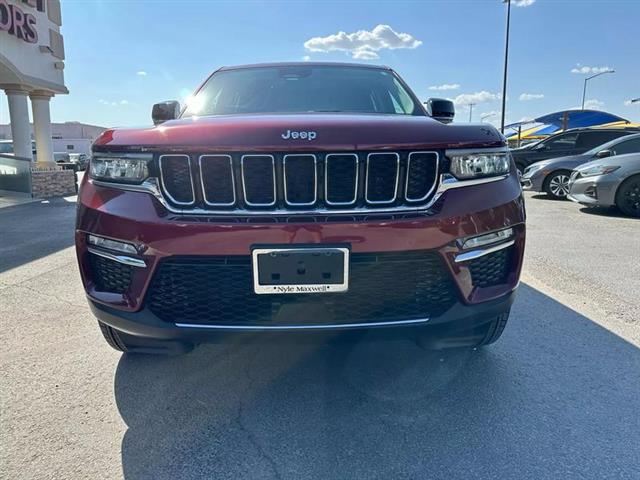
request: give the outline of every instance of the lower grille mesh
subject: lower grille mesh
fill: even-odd
[[[350,289],[345,293],[314,295],[256,295],[253,291],[251,260],[249,256],[189,257],[174,257],[163,261],[154,276],[147,298],[147,308],[164,321],[200,324],[241,325],[298,324],[334,324],[358,322],[371,322],[432,317],[442,314],[456,301],[454,286],[438,254],[434,252],[410,252],[412,253],[356,254],[351,255]]]
[[[511,260],[513,253],[513,247],[509,247],[473,260],[468,263],[471,274],[473,285],[477,287],[486,287],[498,285],[506,282],[509,272],[509,268],[511,264]]]
[[[127,290],[130,284],[133,271],[133,267],[103,257],[89,252],[89,259],[94,281],[96,286],[96,290],[103,292],[122,294]]]

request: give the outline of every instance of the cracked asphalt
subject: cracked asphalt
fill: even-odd
[[[228,479],[591,478],[640,479],[640,232],[640,221],[618,216],[614,210],[586,212],[573,203],[543,200],[527,194],[528,242],[523,279],[507,330],[498,344],[482,350],[424,351],[408,340],[390,339],[372,340],[366,332],[355,342],[343,343],[330,336],[323,342],[292,344],[272,336],[244,336],[225,344],[203,346],[182,357],[121,356],[104,343],[83,296],[72,247],[75,204],[63,200],[0,208],[0,477],[28,479],[214,479]]]

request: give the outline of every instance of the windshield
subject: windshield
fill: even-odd
[[[424,115],[409,92],[390,70],[340,66],[318,66],[314,65],[248,68],[221,71],[214,74],[189,102],[183,116],[272,113],[336,112],[378,114]]]
[[[619,137],[606,143],[600,145],[592,149],[585,153],[585,155],[596,155],[600,151],[607,150],[621,142],[634,138],[640,138],[640,135],[636,135],[630,136],[623,135],[622,137]]]

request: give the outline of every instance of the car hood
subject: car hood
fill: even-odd
[[[632,153],[630,154],[625,154],[598,159],[582,164],[575,170],[582,171],[594,167],[600,166],[617,165],[622,166],[624,170],[640,170],[640,153]]]
[[[534,163],[533,165],[544,167],[548,167],[552,169],[565,168],[572,169],[588,161],[593,157],[589,155],[581,154],[583,155],[577,155],[560,157],[546,160]]]
[[[157,150],[187,149],[191,150],[262,151],[269,150],[282,151],[376,149],[392,148],[397,149],[496,147],[504,145],[504,138],[494,127],[486,124],[444,124],[426,116],[329,114],[284,114],[280,115],[231,115],[177,119],[151,128],[119,128],[106,130],[93,144],[96,151],[123,150]],[[290,132],[307,132],[306,138],[293,138]],[[312,140],[308,132],[315,132]]]

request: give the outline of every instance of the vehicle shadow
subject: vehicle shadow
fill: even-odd
[[[261,336],[241,343],[204,346],[183,357],[169,358],[122,356],[116,372],[114,389],[118,409],[128,428],[122,440],[122,469],[126,479],[199,478],[215,479],[264,478],[347,478],[638,478],[640,451],[640,349],[526,284],[521,286],[507,331],[498,343],[488,348],[437,352],[420,350],[412,341],[367,342],[366,334],[358,341],[346,344],[335,341],[301,345],[272,344]]]
[[[74,245],[74,231],[76,204],[60,198],[42,202],[37,202],[0,208],[0,273],[49,255]]]
[[[633,219],[634,218],[624,214],[616,207],[581,207],[580,212],[592,215],[629,219]]]
[[[570,201],[565,198],[555,198],[548,195],[544,193],[538,193],[540,194],[535,194],[530,197],[531,199],[542,200],[550,201],[555,202],[568,202]]]

